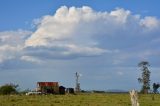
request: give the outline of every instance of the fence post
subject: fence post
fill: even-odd
[[[130,94],[130,95],[132,106],[139,106],[138,99],[138,95],[137,91],[133,90],[129,92]]]

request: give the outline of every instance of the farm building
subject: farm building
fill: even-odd
[[[43,92],[41,93],[46,93],[49,94],[47,93],[54,94],[58,94],[59,92],[59,86],[58,82],[37,82],[37,87],[38,91]]]
[[[74,94],[75,92],[74,93],[74,88],[67,88],[66,91],[66,93],[70,94]]]
[[[65,94],[65,89],[67,89],[63,86],[60,86],[59,89],[59,94]]]

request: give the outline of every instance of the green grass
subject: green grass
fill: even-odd
[[[109,94],[103,93],[105,94],[100,94],[90,93],[92,94],[87,94],[69,95],[39,95],[27,96],[23,95],[23,96],[18,95],[4,96],[1,95],[0,98],[0,106],[131,106],[129,94]],[[139,95],[139,98],[140,106],[160,106],[160,95],[158,95],[158,94],[154,96],[154,100],[152,99],[153,97],[153,95],[149,94],[147,95]]]

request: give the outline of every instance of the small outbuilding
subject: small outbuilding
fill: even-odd
[[[67,88],[66,91],[66,93],[70,94],[74,94],[75,92],[74,93],[74,88]]]
[[[60,86],[59,89],[59,94],[65,94],[65,89],[67,89],[63,86]]]

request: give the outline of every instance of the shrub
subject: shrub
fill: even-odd
[[[17,93],[17,89],[15,89],[19,86],[18,85],[12,84],[6,84],[0,87],[0,94],[5,95],[12,94],[16,94]]]

